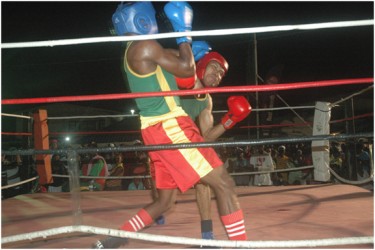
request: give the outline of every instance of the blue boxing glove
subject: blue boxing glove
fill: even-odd
[[[192,8],[191,7],[187,2],[177,1],[167,3],[164,7],[164,11],[171,23],[175,32],[181,32],[190,31],[192,30],[193,12]],[[191,43],[193,38],[189,37],[181,37],[176,39],[178,44],[186,42]]]
[[[208,43],[204,41],[193,41],[192,44],[192,51],[194,56],[194,60],[197,62],[199,60],[205,55],[209,53],[212,49]]]

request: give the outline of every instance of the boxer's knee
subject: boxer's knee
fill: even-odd
[[[228,194],[230,194],[235,191],[234,190],[235,183],[233,179],[229,174],[226,169],[222,166],[219,167],[214,169],[208,174],[204,177],[202,178],[202,182],[209,185],[215,192],[215,193],[220,192]]]

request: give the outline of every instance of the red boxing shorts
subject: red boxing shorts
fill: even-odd
[[[180,149],[153,151],[149,151],[151,174],[156,182],[157,189],[170,189],[179,188],[181,192],[185,192],[196,184],[199,180],[210,172],[214,168],[224,165],[213,148],[187,148]],[[205,142],[200,134],[199,130],[190,117],[186,116],[179,116],[179,117],[167,119],[152,126],[142,129],[142,136],[145,145],[167,144]]]

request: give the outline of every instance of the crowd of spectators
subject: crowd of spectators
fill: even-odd
[[[233,174],[237,186],[257,186],[280,185],[312,184],[313,176],[313,170],[311,169],[297,171],[279,172],[270,173],[270,171],[297,168],[305,166],[312,166],[311,148],[309,144],[301,144],[273,145],[267,145],[251,146],[232,148],[224,148],[219,149],[219,154],[226,165],[229,172]],[[260,171],[263,173],[255,174],[251,172],[258,172]],[[245,175],[239,173],[250,173]]]
[[[260,145],[240,147],[225,147],[217,148],[218,153],[230,173],[233,177],[237,186],[299,185],[314,184],[313,168],[297,170],[300,167],[313,166],[310,143],[294,143],[281,145]],[[149,175],[148,155],[146,151],[126,152],[117,152],[103,153],[99,150],[96,152],[79,155],[78,163],[81,176],[87,176],[87,178],[80,178],[81,191],[105,191],[151,189],[152,185]],[[358,143],[350,142],[331,142],[330,149],[330,166],[341,178],[349,180],[367,180],[372,174],[372,167],[369,144],[361,139]],[[21,156],[10,156],[2,155],[2,187],[37,175],[34,162],[33,167],[25,166]],[[53,183],[46,185],[31,184],[16,186],[2,190],[2,199],[24,193],[37,192],[69,192],[69,179],[65,177],[53,177]],[[52,154],[51,159],[52,174],[68,175],[68,171],[66,155],[60,154]],[[92,148],[126,146],[125,144],[116,145],[112,143],[99,146],[95,141],[82,146],[82,148]],[[51,140],[50,149],[59,149],[58,140]],[[373,191],[373,182],[367,182],[363,187]],[[274,172],[274,170],[297,169],[292,171],[284,172]],[[338,179],[331,175],[331,182],[340,183]],[[121,177],[125,176],[130,178],[121,179],[107,178],[105,177]],[[137,139],[132,145],[143,145]]]

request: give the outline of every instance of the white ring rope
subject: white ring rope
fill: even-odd
[[[359,95],[369,90],[374,88],[374,85],[373,85],[371,86],[370,86],[360,91],[349,96],[338,101],[334,103],[331,103],[330,106],[333,107],[339,104],[340,103],[345,101],[357,95]]]
[[[165,236],[134,232],[104,228],[82,225],[77,225],[75,226],[71,226],[61,227],[28,233],[4,237],[1,240],[2,244],[25,240],[31,240],[35,238],[41,238],[45,239],[49,236],[68,233],[73,233],[77,232],[112,236],[115,237],[127,238],[174,244],[223,247],[236,248],[266,248],[275,247],[280,248],[303,247],[335,246],[342,245],[373,244],[374,238],[370,236],[355,237],[337,238],[318,239],[306,240],[269,241],[241,241],[219,240],[211,240],[199,239],[184,237]]]
[[[39,178],[39,176],[35,176],[37,177],[33,177],[26,180],[24,180],[20,182],[15,183],[0,187],[2,188],[0,189],[7,189],[12,187],[21,185],[26,183],[29,182],[33,181]]]
[[[19,118],[27,119],[31,119],[33,118],[29,116],[17,115],[15,114],[1,113],[2,116],[14,117]]]
[[[276,94],[276,95],[280,101],[281,100],[296,116],[304,123],[307,124],[307,127],[310,128],[311,132],[313,129],[302,117],[302,116],[299,115],[293,108],[288,105],[288,104],[280,95]]]
[[[365,20],[330,22],[309,24],[289,25],[270,26],[264,27],[246,28],[224,29],[198,31],[182,32],[175,32],[155,34],[150,35],[124,36],[99,37],[93,38],[87,38],[69,39],[46,41],[29,42],[7,43],[2,43],[1,46],[2,49],[31,47],[49,47],[65,45],[72,45],[92,43],[111,42],[117,42],[132,41],[156,39],[171,38],[175,38],[185,36],[208,36],[231,35],[240,34],[259,33],[272,32],[296,30],[307,30],[331,28],[338,28],[360,26],[365,26],[374,25],[374,20],[370,19]]]
[[[372,181],[373,181],[373,173],[369,178],[359,181],[353,181],[346,179],[343,178],[336,173],[331,167],[327,166],[329,170],[334,176],[336,178],[340,181],[346,184],[360,185],[368,183]]]

